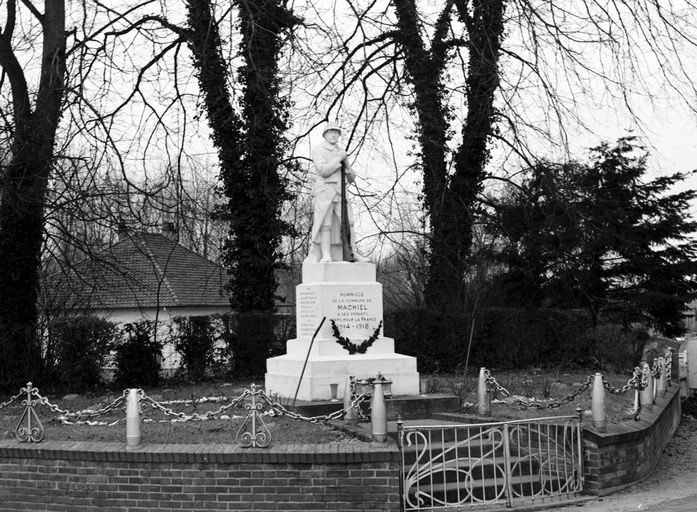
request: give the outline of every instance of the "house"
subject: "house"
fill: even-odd
[[[228,277],[226,270],[220,265],[201,256],[179,244],[171,225],[166,225],[161,233],[138,232],[127,234],[121,232],[119,241],[110,247],[63,269],[60,273],[53,273],[42,288],[42,308],[47,316],[60,316],[68,314],[87,314],[101,317],[118,324],[149,320],[158,322],[158,339],[166,339],[171,320],[176,317],[202,316],[230,313],[231,308],[226,288]],[[294,310],[294,298],[295,284],[292,272],[280,273],[278,295],[286,298],[279,300],[277,310],[279,314],[292,314]],[[171,343],[165,343],[162,354],[164,373],[171,373],[180,365],[180,359]]]
[[[177,316],[200,316],[230,312],[230,304],[225,287],[228,277],[223,267],[185,248],[168,234],[137,232],[122,237],[116,244],[73,265],[50,288],[59,288],[48,292],[59,299],[60,309],[68,309],[106,318],[116,323],[126,323],[144,320],[168,321]]]

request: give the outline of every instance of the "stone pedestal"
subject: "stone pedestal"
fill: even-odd
[[[372,377],[380,373],[393,382],[392,395],[417,395],[419,391],[419,378],[414,357],[394,353],[394,340],[380,335],[364,354],[351,354],[341,346],[333,335],[331,321],[335,323],[341,335],[357,345],[371,337],[383,320],[382,287],[375,279],[375,265],[371,263],[330,262],[326,263],[303,263],[302,284],[297,286],[296,297],[297,339],[287,340],[286,355],[267,359],[266,393],[276,393],[284,397],[293,397],[309,350],[309,356],[298,394],[298,400],[323,400],[331,398],[331,384],[339,384],[338,395],[342,398],[347,375],[361,378]],[[310,350],[311,340],[324,316],[326,319]]]

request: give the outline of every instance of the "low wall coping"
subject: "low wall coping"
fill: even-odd
[[[0,459],[15,458],[26,458],[52,460],[73,460],[97,462],[181,463],[259,464],[335,464],[399,462],[399,451],[395,442],[390,440],[386,443],[367,443],[355,442],[316,444],[286,444],[272,445],[266,448],[246,448],[230,444],[145,444],[135,447],[128,447],[126,443],[62,441],[43,441],[39,443],[21,442],[14,440],[0,440]]]
[[[590,425],[583,425],[584,435],[584,439],[589,440],[599,447],[639,439],[646,435],[646,431],[652,428],[667,406],[674,400],[679,400],[680,389],[676,382],[672,382],[666,393],[663,397],[656,397],[656,401],[651,411],[641,410],[638,422],[630,420],[619,423],[608,423],[606,432],[600,432]]]

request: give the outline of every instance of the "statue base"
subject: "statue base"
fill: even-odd
[[[375,265],[367,262],[350,263],[346,262],[313,263],[305,262],[302,269],[303,277],[296,290],[297,339],[287,340],[285,355],[267,359],[266,393],[277,393],[283,397],[292,398],[303,375],[297,398],[306,401],[331,399],[331,384],[338,384],[339,397],[343,396],[347,376],[352,376],[360,379],[375,376],[380,373],[392,382],[393,395],[417,395],[419,391],[419,378],[415,357],[394,353],[394,340],[380,335],[363,354],[351,354],[338,343],[332,327],[332,320],[342,337],[357,345],[373,336],[383,320],[382,299],[382,285],[375,281]],[[327,318],[318,331],[323,318]]]
[[[416,358],[399,354],[373,354],[369,353],[340,356],[315,356],[308,359],[296,399],[306,401],[331,399],[331,384],[338,384],[338,399],[343,399],[347,377],[351,376],[361,379],[375,376],[379,373],[392,382],[391,390],[393,395],[419,395],[419,376],[416,366]],[[271,396],[277,393],[280,397],[293,398],[298,385],[305,360],[304,356],[287,354],[267,359],[267,372],[265,380],[265,390]]]

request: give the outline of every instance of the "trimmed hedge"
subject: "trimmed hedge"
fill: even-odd
[[[142,321],[123,325],[122,333],[123,339],[116,347],[115,362],[116,367],[114,379],[116,385],[125,388],[152,386],[158,385],[160,377],[161,361],[161,345],[155,338],[154,333],[156,327],[153,321]]]
[[[93,388],[101,384],[100,375],[101,369],[114,343],[117,332],[116,326],[107,320],[92,316],[76,316],[74,317],[59,317],[51,319],[47,326],[44,361],[47,377],[46,382],[58,389],[65,391],[82,391]]]
[[[599,339],[589,314],[580,310],[532,309],[489,308],[478,312],[475,318],[469,361],[470,366],[484,366],[498,368],[509,368],[542,364],[585,365],[598,360],[598,350],[607,340]],[[420,371],[452,371],[465,365],[472,322],[471,315],[452,316],[424,308],[408,308],[394,311],[385,315],[385,335],[395,338],[397,352],[417,357]]]

